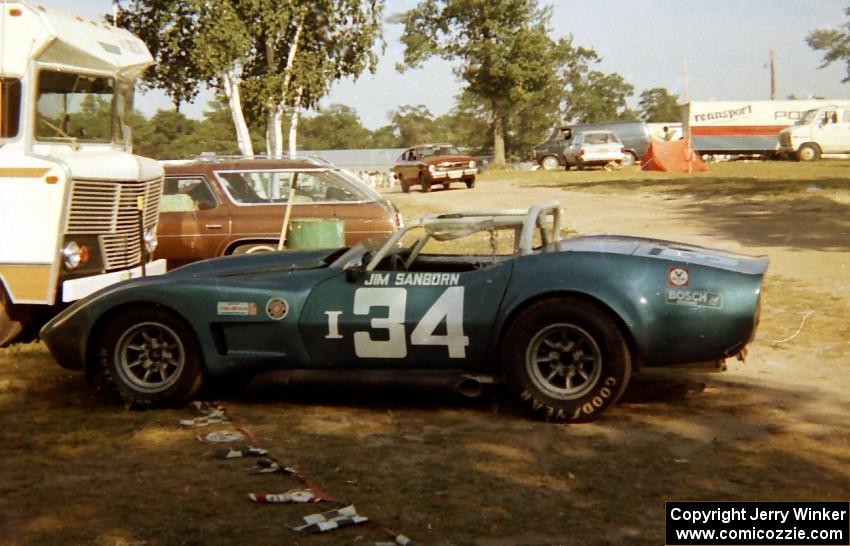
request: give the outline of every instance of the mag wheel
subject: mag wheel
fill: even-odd
[[[622,334],[606,313],[595,305],[579,299],[562,298],[541,301],[526,309],[513,321],[505,339],[504,363],[510,383],[530,410],[539,416],[556,421],[584,422],[595,419],[621,396],[629,381],[631,370],[631,358]]]
[[[179,317],[162,309],[154,308],[140,308],[126,311],[111,320],[104,330],[97,343],[97,353],[101,369],[106,379],[129,406],[170,406],[184,403],[200,389],[202,378],[199,348],[193,332]]]

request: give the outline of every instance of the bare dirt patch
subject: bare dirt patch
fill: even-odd
[[[845,499],[850,488],[850,372],[850,322],[850,163],[829,161],[813,165],[786,163],[712,165],[712,172],[693,176],[650,175],[626,169],[616,172],[493,172],[482,176],[477,188],[390,195],[409,220],[426,211],[518,207],[553,198],[563,202],[570,228],[580,233],[618,233],[666,238],[770,256],[760,328],[745,364],[732,362],[725,374],[691,374],[675,370],[647,371],[636,376],[623,401],[595,423],[565,427],[529,420],[499,391],[472,402],[432,393],[367,391],[223,392],[227,408],[285,463],[296,466],[335,496],[355,503],[358,510],[424,544],[661,544],[665,500]],[[56,366],[41,344],[29,344],[0,351],[0,538],[2,544],[174,545],[179,544],[369,544],[385,538],[373,528],[353,527],[327,535],[302,537],[284,528],[285,523],[325,507],[257,506],[246,498],[251,491],[280,492],[298,484],[289,477],[247,475],[251,460],[220,461],[209,456],[210,448],[193,441],[197,431],[176,428],[185,411],[127,412],[94,386]]]

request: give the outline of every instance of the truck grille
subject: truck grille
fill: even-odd
[[[73,180],[71,204],[66,233],[70,235],[97,235],[101,244],[105,270],[111,270],[136,266],[140,263],[141,241],[138,224],[137,197],[144,197],[143,223],[146,231],[156,227],[160,197],[162,190],[162,177],[147,181],[103,181]]]

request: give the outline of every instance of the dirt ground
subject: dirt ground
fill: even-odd
[[[358,511],[422,544],[469,545],[662,544],[665,500],[847,500],[850,483],[850,171],[849,162],[827,161],[812,165],[789,163],[735,163],[711,165],[711,172],[691,176],[617,172],[492,172],[481,176],[477,188],[405,194],[388,192],[409,220],[424,212],[473,208],[515,208],[554,198],[562,202],[569,228],[581,234],[612,233],[657,237],[770,256],[761,324],[745,363],[731,361],[725,374],[695,374],[678,370],[644,371],[635,377],[622,402],[592,424],[566,426],[528,420],[501,389],[469,402],[447,394],[368,391],[344,392],[220,389],[216,396],[281,462],[296,467],[337,498],[356,504]],[[376,527],[356,526],[324,535],[302,536],[284,528],[297,517],[340,505],[262,506],[248,501],[248,492],[281,492],[299,484],[291,476],[247,474],[248,459],[216,460],[193,436],[209,429],[185,430],[176,425],[188,410],[126,412],[95,385],[57,367],[41,343],[0,350],[0,544],[191,545],[240,544],[371,544],[388,538]]]

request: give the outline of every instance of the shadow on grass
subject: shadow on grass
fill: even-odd
[[[326,490],[421,543],[459,545],[575,542],[579,544],[660,543],[665,500],[841,499],[850,487],[850,438],[845,421],[850,402],[803,387],[783,387],[727,375],[699,375],[656,370],[636,375],[622,402],[594,423],[568,427],[529,420],[500,392],[467,402],[449,394],[399,390],[389,393],[374,389],[229,391],[225,405],[279,460],[302,470]],[[55,366],[46,353],[35,351],[15,360],[0,357],[0,462],[0,532],[5,544],[274,544],[346,544],[383,538],[363,527],[303,538],[284,528],[283,523],[330,506],[260,507],[247,501],[247,492],[280,492],[299,484],[281,475],[250,476],[245,471],[253,461],[220,461],[209,456],[210,448],[193,440],[198,431],[178,429],[176,423],[187,411],[128,412],[85,385],[80,374],[69,374]],[[830,413],[818,409],[829,403]]]

